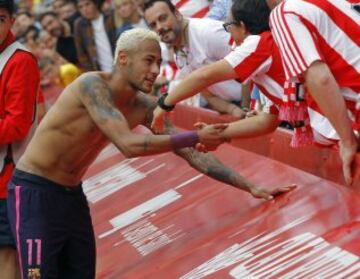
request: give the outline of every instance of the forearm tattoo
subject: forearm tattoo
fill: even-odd
[[[238,188],[247,190],[250,184],[246,179],[230,168],[224,165],[217,157],[210,153],[201,153],[193,148],[183,148],[175,151],[175,153],[185,159],[192,167],[214,179],[235,187]],[[176,132],[176,130],[169,120],[165,118],[165,130],[167,134],[171,134]]]
[[[230,168],[226,166],[218,159],[214,155],[210,153],[201,153],[197,151],[193,148],[185,148],[174,151],[178,156],[180,156],[188,162],[192,167],[214,179],[241,189],[247,190],[251,184],[246,179]],[[144,100],[143,103],[146,111],[145,115],[144,124],[146,127],[150,128],[153,117],[153,111],[157,105],[155,101],[147,98],[146,105]],[[165,119],[165,129],[164,134],[171,134],[176,133],[176,129],[170,122],[166,117]]]

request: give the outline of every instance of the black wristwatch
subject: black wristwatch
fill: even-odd
[[[165,94],[163,94],[158,100],[158,106],[162,109],[168,112],[172,111],[175,107],[175,105],[167,105],[164,103],[165,99],[168,95],[167,93]]]

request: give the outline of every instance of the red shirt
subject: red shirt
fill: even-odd
[[[0,76],[0,145],[4,145],[24,139],[27,135],[34,119],[36,98],[39,87],[40,75],[36,59],[31,53],[21,50],[17,50],[7,63]],[[0,175],[0,198],[6,198],[7,186],[11,176],[12,166],[8,166]],[[0,54],[9,45],[15,41],[14,35],[10,32],[0,47]]]

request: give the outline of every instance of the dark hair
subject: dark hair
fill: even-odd
[[[40,31],[39,30],[36,26],[32,25],[30,26],[24,31],[22,35],[25,39],[26,41],[26,37],[28,33],[34,32],[34,38],[32,39],[36,40],[38,39]]]
[[[40,15],[38,19],[39,22],[41,23],[41,22],[46,16],[50,16],[56,18],[58,18],[58,14],[52,11],[47,11],[41,14]]]
[[[265,0],[234,0],[232,5],[231,12],[233,17],[236,22],[243,22],[247,30],[251,34],[256,35],[261,33],[265,31],[269,31],[270,30],[269,26],[269,22],[270,10]]]
[[[0,8],[2,8],[6,10],[7,10],[10,15],[13,15],[15,11],[15,7],[14,2],[13,0],[0,0]]]
[[[30,18],[34,17],[33,16],[29,11],[23,10],[18,10],[16,14],[16,17],[21,15],[25,15]]]
[[[176,8],[173,3],[169,0],[146,0],[144,4],[144,12],[148,9],[152,7],[156,2],[163,2],[167,4],[172,13],[175,13],[176,9]]]
[[[90,2],[94,3],[94,4],[101,13],[101,8],[104,3],[104,0],[90,0]],[[84,0],[77,0],[76,1],[75,0],[76,4],[80,4],[78,3]]]

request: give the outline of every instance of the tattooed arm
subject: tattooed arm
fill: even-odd
[[[80,95],[80,100],[95,123],[110,141],[114,143],[117,148],[123,153],[125,157],[134,157],[144,155],[148,155],[170,151],[172,148],[169,135],[145,135],[132,132],[129,127],[127,120],[121,112],[116,106],[113,99],[112,92],[104,80],[95,74],[89,74],[84,74],[79,83]]]
[[[201,153],[192,148],[185,148],[174,151],[176,154],[186,160],[189,164],[191,166],[200,172],[205,174],[210,177],[239,189],[249,192],[253,197],[260,198],[270,199],[274,196],[283,192],[286,192],[292,189],[288,187],[278,188],[271,190],[262,189],[257,187],[251,182],[232,169],[224,165],[217,157],[210,153]],[[149,98],[146,104],[147,108],[146,116],[143,124],[150,129],[153,118],[153,111],[157,104],[157,103]],[[164,119],[165,127],[164,133],[169,134],[175,133],[176,130],[167,118]]]

